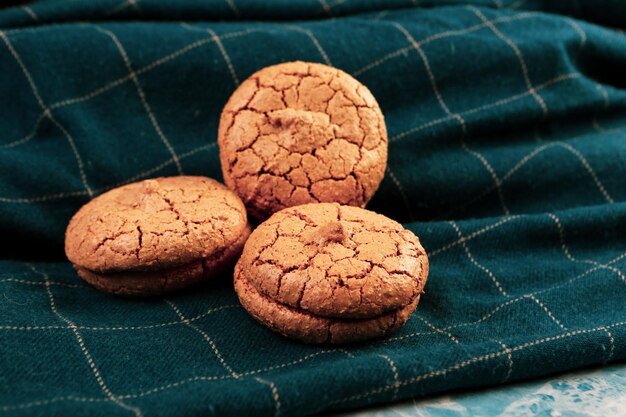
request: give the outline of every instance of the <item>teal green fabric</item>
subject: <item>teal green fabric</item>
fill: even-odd
[[[626,134],[626,67],[626,4],[618,0],[565,2],[512,0],[484,1],[231,0],[219,1],[43,1],[0,11],[0,230],[3,247],[0,264],[0,415],[289,416],[360,407],[462,388],[492,385],[626,359]],[[70,216],[89,199],[117,185],[149,177],[196,173],[221,179],[216,140],[219,112],[237,84],[262,66],[295,59],[329,63],[352,74],[369,87],[385,112],[389,135],[389,170],[369,207],[400,221],[420,236],[430,255],[431,270],[422,303],[405,328],[385,339],[345,347],[309,346],[287,340],[258,325],[238,304],[228,273],[219,282],[163,299],[133,301],[101,294],[81,281],[63,255],[63,233]]]

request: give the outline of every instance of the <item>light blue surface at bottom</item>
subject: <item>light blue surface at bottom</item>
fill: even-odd
[[[565,416],[569,417],[592,416],[615,417],[626,416],[626,365],[617,365],[604,368],[580,371],[546,379],[514,384],[486,390],[459,393],[424,399],[419,399],[339,415],[343,417],[457,417],[477,416],[491,417],[502,416],[512,417],[523,416],[548,416],[552,417]]]

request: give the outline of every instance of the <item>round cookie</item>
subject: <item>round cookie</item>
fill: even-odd
[[[241,84],[228,101],[221,115],[218,137],[223,175],[227,185],[238,193],[253,216],[262,219],[284,208],[314,202],[337,202],[341,204],[364,207],[376,190],[384,175],[387,158],[387,134],[383,115],[375,99],[367,88],[345,72],[322,64],[299,62],[290,62],[267,67],[257,72]]]
[[[211,179],[203,177],[182,176],[147,180],[119,187],[101,195],[83,206],[72,218],[66,231],[65,244],[66,255],[74,265],[79,275],[100,290],[126,296],[145,296],[156,295],[183,288],[214,277],[234,263],[250,233],[244,205],[237,196],[223,185]]]
[[[386,217],[361,208],[330,203],[322,203],[292,207],[276,213],[254,231],[248,240],[235,270],[235,288],[244,307],[259,321],[284,335],[312,343],[341,343],[381,336],[404,324],[416,307],[428,275],[428,258],[417,237],[398,223]]]

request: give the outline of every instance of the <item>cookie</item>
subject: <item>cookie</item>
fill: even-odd
[[[66,231],[65,244],[66,255],[82,278],[100,290],[126,296],[148,296],[162,294],[211,279],[232,265],[241,252],[250,230],[244,205],[237,196],[223,185],[211,179],[202,177],[183,176],[147,180],[123,186],[105,193],[86,204],[72,218]]]
[[[415,309],[422,293],[428,274],[428,261],[427,256],[417,237],[398,223],[386,217],[361,208],[330,203],[319,203],[287,208],[273,215],[252,233],[235,268],[235,288],[242,304],[257,320],[274,330],[287,336],[311,343],[342,343],[363,340],[384,335],[403,325]]]
[[[380,184],[386,168],[388,140],[384,118],[378,104],[368,89],[348,74],[338,69],[316,63],[290,62],[264,68],[252,75],[232,95],[223,110],[220,121],[218,139],[223,174],[226,184],[242,198],[252,216],[263,219],[284,208],[314,202],[332,202],[362,207],[368,202]]]

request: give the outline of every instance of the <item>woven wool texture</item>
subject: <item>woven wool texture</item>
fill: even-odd
[[[292,1],[233,0],[217,1],[96,0],[92,1],[41,1],[0,12],[0,233],[3,249],[0,264],[0,415],[206,416],[211,415],[290,416],[357,407],[466,387],[488,386],[626,358],[626,135],[626,78],[625,3],[619,0],[565,2],[509,0],[463,2],[322,0]],[[346,70],[370,88],[385,114],[389,133],[389,169],[369,207],[399,221],[418,235],[430,255],[431,272],[420,307],[403,330],[384,339],[347,347],[315,347],[288,341],[257,324],[239,305],[228,273],[219,282],[163,299],[133,301],[101,294],[81,281],[63,255],[63,232],[71,215],[89,199],[117,185],[151,177],[190,174],[221,178],[216,138],[220,110],[238,84],[263,66],[297,59],[325,63]]]

